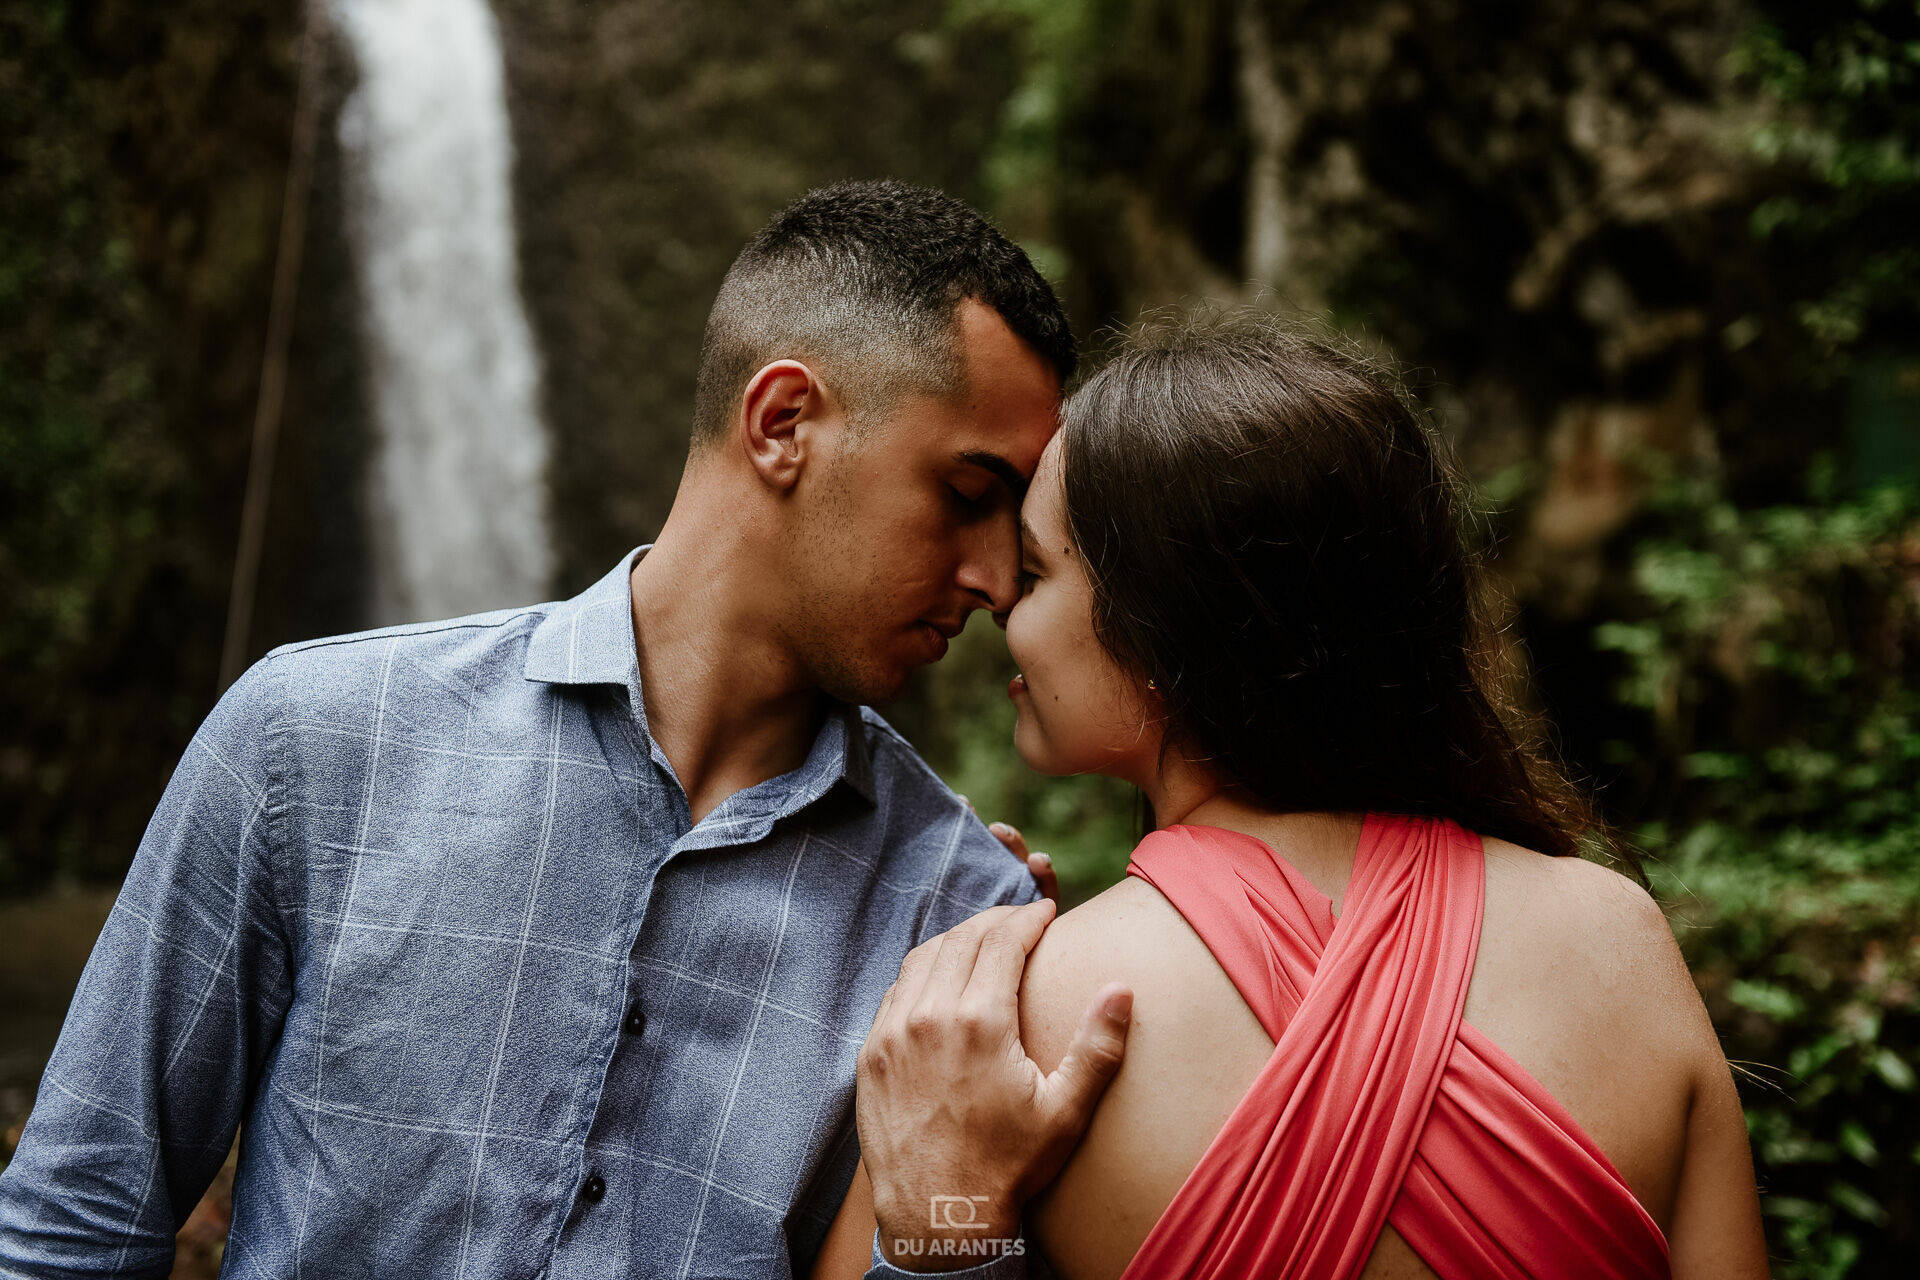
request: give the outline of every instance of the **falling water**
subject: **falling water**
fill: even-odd
[[[369,487],[374,555],[372,610],[377,623],[427,619],[533,602],[546,595],[552,566],[544,483],[548,444],[537,409],[539,370],[518,291],[510,186],[511,153],[498,31],[486,0],[325,0],[357,63],[360,79],[339,120],[356,218],[353,236],[363,297],[377,446]]]

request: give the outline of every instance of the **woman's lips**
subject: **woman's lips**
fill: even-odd
[[[1007,690],[1009,698],[1015,698],[1027,692],[1027,685],[1024,674],[1017,674],[1008,682]]]

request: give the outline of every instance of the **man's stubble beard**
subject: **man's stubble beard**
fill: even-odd
[[[859,705],[881,705],[898,696],[906,686],[908,669],[890,667],[882,660],[861,653],[856,637],[845,624],[858,618],[856,610],[827,596],[812,593],[797,606],[800,615],[789,629],[789,647],[807,680],[824,694],[843,702]]]
[[[855,630],[870,620],[865,602],[886,597],[875,582],[867,582],[864,590],[848,591],[847,566],[857,563],[864,548],[860,538],[845,535],[853,526],[858,501],[844,471],[830,478],[826,499],[807,533],[797,540],[792,552],[795,574],[809,585],[799,592],[787,629],[788,647],[809,681],[827,696],[855,705],[880,705],[898,696],[907,685],[908,668],[890,666],[884,657],[862,653],[862,639],[873,639]],[[825,582],[805,570],[826,572]]]

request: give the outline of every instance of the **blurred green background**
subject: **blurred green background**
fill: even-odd
[[[703,313],[731,256],[774,208],[825,180],[886,175],[943,187],[991,212],[1056,281],[1088,351],[1145,307],[1206,298],[1305,308],[1365,337],[1407,366],[1478,487],[1484,542],[1521,678],[1567,760],[1641,848],[1742,1081],[1778,1276],[1906,1276],[1920,1250],[1920,448],[1920,6],[1913,0],[1351,0],[791,0],[494,0],[506,70],[521,294],[540,354],[558,596],[575,592],[657,528],[678,478]],[[303,10],[288,0],[0,0],[0,1110],[9,1152],[79,967],[171,767],[213,700],[261,369],[300,63]],[[251,651],[367,623],[364,475],[373,430],[338,117],[356,73],[351,50],[322,23],[317,144]],[[1028,775],[1012,752],[1001,637],[980,621],[889,715],[957,788],[1055,854],[1072,897],[1117,877],[1134,836],[1133,797],[1112,784]],[[225,1217],[216,1194],[189,1225],[178,1275],[212,1274]]]

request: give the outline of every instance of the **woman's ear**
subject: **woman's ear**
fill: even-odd
[[[812,429],[835,411],[831,395],[808,367],[796,360],[780,360],[764,366],[751,377],[743,392],[739,427],[741,444],[752,467],[769,486],[783,492],[793,488],[806,464],[810,447],[817,447],[819,438]]]

